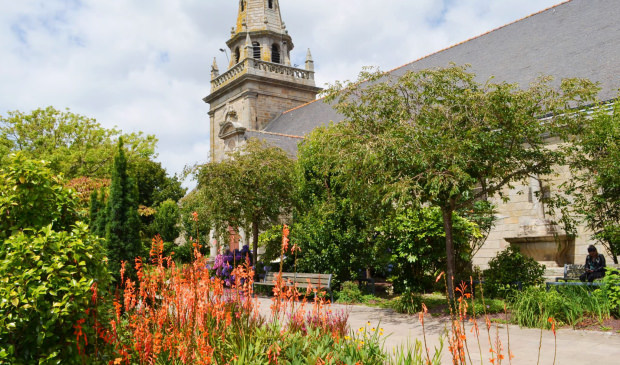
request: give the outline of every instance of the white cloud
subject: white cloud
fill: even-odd
[[[0,47],[3,51],[0,61],[0,115],[10,110],[26,111],[50,105],[63,109],[67,106],[74,111],[96,119],[105,126],[117,126],[125,131],[142,131],[159,137],[158,158],[170,172],[180,172],[184,165],[205,161],[208,155],[208,106],[200,100],[208,94],[212,59],[216,57],[221,70],[226,64],[226,56],[220,52],[236,19],[238,1],[222,0],[25,0],[0,2]],[[319,84],[355,78],[362,66],[375,64],[385,70],[393,68],[560,2],[560,0],[382,0],[321,0],[305,1],[281,0],[282,15],[295,44],[291,62],[303,65],[307,48],[311,48],[316,65],[316,79]]]

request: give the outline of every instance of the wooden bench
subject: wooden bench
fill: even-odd
[[[329,291],[331,301],[333,302],[333,295],[331,287],[332,274],[299,273],[282,272],[282,280],[283,284],[289,287],[295,286],[295,287],[306,290],[310,284],[313,289]],[[259,282],[254,282],[253,286],[276,286],[278,272],[268,272],[265,276],[264,280]]]
[[[564,273],[562,277],[555,277],[555,282],[565,281],[563,282],[572,281],[578,281],[581,275],[584,273],[585,269],[584,265],[576,264],[564,264]]]
[[[585,270],[585,266],[578,264],[566,264],[564,267],[564,276],[555,278],[555,282],[546,282],[546,290],[549,291],[551,287],[568,286],[577,286],[596,287],[600,287],[603,283],[597,279],[593,282],[583,282],[579,281],[581,276]],[[620,265],[616,264],[608,264],[607,267],[610,268],[618,269]]]
[[[585,270],[585,266],[578,264],[564,264],[564,275],[561,277],[555,277],[555,282],[566,281],[564,282],[573,281],[579,281],[581,274],[583,274]],[[620,268],[620,264],[615,264],[607,264],[606,267],[611,268],[618,269]]]

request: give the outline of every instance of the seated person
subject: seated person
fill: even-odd
[[[583,282],[587,281],[592,282],[598,278],[602,278],[605,274],[605,268],[606,264],[603,255],[598,254],[597,250],[592,244],[588,248],[588,255],[585,262],[585,272],[580,276],[580,280]]]

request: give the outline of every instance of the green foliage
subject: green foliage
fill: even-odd
[[[138,186],[138,200],[139,204],[149,207],[157,207],[166,200],[179,201],[185,194],[187,189],[182,187],[178,176],[168,176],[166,171],[161,165],[161,163],[145,159],[140,159],[130,162],[128,168],[131,175],[134,176]]]
[[[283,226],[278,224],[260,233],[259,238],[259,247],[261,247],[265,250],[261,256],[261,261],[267,265],[268,264],[280,258],[281,252],[282,236],[282,232]]]
[[[104,254],[105,250],[101,239],[90,234],[86,225],[78,223],[70,232],[55,232],[50,225],[41,229],[27,229],[5,240],[0,250],[0,363],[27,364],[81,364],[82,360],[78,350],[74,325],[83,319],[82,329],[91,343],[95,337],[92,319],[86,314],[86,310],[91,307],[91,287],[96,283],[102,293],[106,290],[109,279]],[[81,337],[79,345],[81,349],[89,351]]]
[[[620,318],[620,274],[617,269],[606,267],[606,275],[602,278],[603,284],[603,292],[606,296],[609,302],[610,309],[616,318]]]
[[[410,291],[405,291],[402,295],[397,298],[392,304],[393,309],[399,313],[412,314],[418,313],[422,311],[422,299],[421,295]]]
[[[140,223],[137,211],[137,204],[136,200],[137,190],[135,183],[129,176],[127,170],[127,163],[123,147],[122,138],[119,142],[117,155],[115,156],[110,189],[110,194],[106,210],[106,237],[110,271],[118,278],[120,274],[121,261],[128,261],[127,267],[133,267],[134,259],[142,253],[142,244],[140,240],[139,229]]]
[[[182,230],[185,232],[186,238],[190,237],[197,240],[204,245],[208,245],[209,241],[209,235],[212,228],[208,208],[201,202],[205,201],[204,190],[198,189],[194,189],[180,200],[180,210]],[[196,213],[196,217],[194,217],[194,213]]]
[[[106,231],[106,221],[107,223],[106,208],[105,193],[102,188],[101,195],[98,190],[93,190],[91,195],[90,206],[90,224],[89,226],[92,233],[100,237],[105,237]]]
[[[595,106],[592,111],[591,117],[584,120],[579,124],[572,126],[570,143],[564,147],[568,155],[567,164],[570,168],[572,177],[562,185],[560,191],[545,201],[552,211],[559,210],[564,227],[569,232],[575,234],[578,223],[584,223],[593,234],[593,238],[601,243],[606,249],[613,261],[618,264],[617,257],[620,253],[620,183],[620,118],[620,98],[612,104]]]
[[[78,219],[77,202],[73,193],[69,190],[64,188],[62,180],[53,174],[44,162],[27,159],[21,152],[8,157],[0,170],[0,239],[5,239],[23,229],[29,228],[37,230],[51,224],[54,230],[67,230]]]
[[[550,147],[546,139],[549,135],[566,135],[566,126],[579,124],[583,118],[574,118],[569,109],[590,104],[598,91],[595,85],[587,80],[564,79],[559,89],[553,89],[550,78],[543,78],[525,88],[515,84],[477,83],[474,74],[467,72],[467,67],[452,66],[447,68],[412,71],[399,76],[377,72],[362,72],[357,82],[334,85],[327,90],[326,101],[335,105],[335,109],[344,115],[345,120],[337,126],[340,151],[338,161],[332,161],[316,172],[324,176],[334,173],[343,175],[340,181],[351,197],[364,204],[366,200],[377,201],[377,195],[381,197],[380,201],[402,206],[430,205],[441,209],[444,222],[449,293],[453,293],[452,278],[455,274],[455,249],[452,238],[452,213],[471,206],[477,200],[486,196],[503,195],[503,188],[538,174],[549,174],[555,165],[562,162],[564,152]],[[544,123],[540,123],[539,117],[553,115]],[[376,209],[375,204],[369,204],[370,209]]]
[[[297,263],[299,270],[314,272],[327,272],[335,274],[335,281],[357,280],[366,270],[382,266],[376,258],[385,256],[378,252],[376,227],[393,211],[392,202],[382,199],[385,194],[384,183],[385,173],[372,167],[372,158],[343,160],[342,155],[360,153],[343,135],[349,132],[344,123],[315,129],[299,148],[298,157],[297,182],[299,189],[294,217],[295,222],[291,231],[291,240],[302,247]],[[363,165],[368,168],[358,172],[358,167]]]
[[[171,200],[166,200],[160,204],[157,210],[152,226],[153,231],[161,236],[162,239],[166,242],[172,242],[180,235],[180,228],[178,224],[180,219],[180,212],[177,203]]]
[[[522,254],[518,248],[513,246],[509,246],[503,251],[498,253],[494,258],[489,261],[489,268],[484,271],[485,289],[485,293],[490,296],[500,296],[505,297],[509,292],[517,287],[516,282],[520,282],[524,288],[535,285],[542,284],[545,266],[540,264],[532,258]]]
[[[582,287],[563,287],[548,292],[542,287],[529,287],[523,291],[514,293],[510,300],[511,316],[512,320],[521,326],[552,328],[547,318],[552,317],[561,325],[566,324],[574,326],[585,317],[593,317],[601,321],[610,317],[610,307],[607,298],[601,290],[590,291]]]
[[[57,173],[63,173],[66,178],[70,179],[83,176],[94,177],[107,177],[111,170],[115,151],[116,139],[122,137],[128,149],[128,156],[130,160],[153,157],[157,139],[152,135],[143,135],[142,133],[122,134],[120,130],[104,128],[94,120],[68,111],[60,111],[50,107],[26,113],[15,111],[9,112],[7,117],[0,116],[0,141],[5,153],[0,158],[6,158],[6,153],[20,151],[26,156],[33,159],[42,159],[50,162],[50,168]]]
[[[422,207],[417,209],[406,209],[390,219],[386,219],[378,229],[380,233],[378,239],[383,249],[388,253],[387,260],[387,276],[394,285],[395,291],[399,292],[430,289],[434,283],[437,276],[446,267],[445,243],[445,234],[441,209],[429,207]],[[468,271],[464,268],[471,262],[471,251],[469,243],[481,235],[478,226],[454,213],[453,218],[453,236],[457,254],[457,265],[462,273]]]
[[[258,238],[259,230],[264,230],[279,222],[279,218],[290,212],[294,190],[293,179],[294,165],[293,161],[282,149],[270,146],[258,140],[250,139],[242,148],[230,154],[228,159],[218,162],[210,162],[200,167],[197,172],[198,188],[201,192],[195,196],[205,208],[207,215],[207,221],[212,224],[221,240],[226,242],[229,234],[229,226],[234,228],[241,227],[252,234],[253,250],[253,257],[257,257]]]
[[[336,293],[337,298],[337,302],[348,303],[359,303],[363,302],[364,295],[360,289],[358,283],[350,281],[345,281],[347,282],[342,283],[340,291]]]

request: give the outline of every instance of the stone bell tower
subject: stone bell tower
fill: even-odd
[[[279,0],[239,0],[239,7],[236,24],[231,29],[230,38],[226,43],[230,52],[230,62],[226,71],[221,74],[214,58],[211,73],[211,93],[202,100],[210,104],[210,161],[218,161],[225,157],[225,152],[233,150],[245,141],[245,130],[261,130],[273,119],[283,112],[313,100],[320,89],[315,86],[313,61],[308,49],[305,69],[290,66],[290,52],[295,47],[281,17]]]

